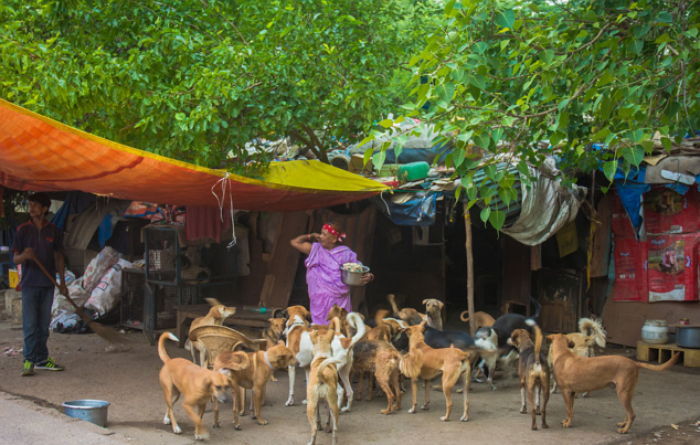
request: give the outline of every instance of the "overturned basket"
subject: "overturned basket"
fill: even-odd
[[[196,349],[206,351],[206,366],[211,367],[216,357],[222,352],[233,351],[240,347],[244,347],[253,351],[257,351],[265,348],[266,340],[251,339],[239,331],[223,326],[201,326],[191,331],[189,335],[190,340]]]

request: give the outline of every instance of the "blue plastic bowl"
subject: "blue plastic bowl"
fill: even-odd
[[[64,413],[70,417],[76,418],[90,422],[105,428],[107,421],[107,414],[109,402],[101,400],[81,399],[82,400],[77,400],[65,402],[62,404],[64,411]]]

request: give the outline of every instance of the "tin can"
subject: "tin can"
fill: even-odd
[[[690,325],[689,324],[689,318],[681,318],[679,321],[679,325],[686,326]]]

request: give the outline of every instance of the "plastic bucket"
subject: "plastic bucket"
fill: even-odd
[[[62,406],[66,415],[93,423],[102,427],[106,427],[109,402],[101,400],[82,399],[72,401],[64,402]]]

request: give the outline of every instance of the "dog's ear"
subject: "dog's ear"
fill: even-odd
[[[283,340],[279,340],[277,343],[278,346],[285,346],[285,342]]]
[[[422,302],[423,305],[426,305],[429,300],[430,299],[424,299]]]
[[[440,310],[444,309],[445,305],[445,303],[444,302],[440,300],[436,300],[439,308]]]
[[[221,304],[218,299],[214,298],[205,298],[205,301],[211,306],[221,305]]]

